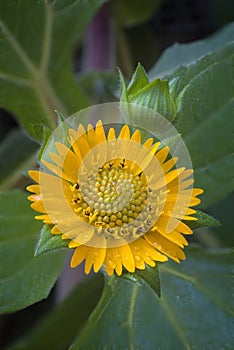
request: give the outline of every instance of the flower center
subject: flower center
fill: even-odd
[[[119,238],[126,236],[137,237],[142,235],[148,231],[153,224],[152,217],[153,209],[155,212],[155,194],[148,186],[147,180],[143,172],[138,175],[134,175],[129,162],[128,163],[123,160],[114,160],[111,162],[106,163],[103,167],[99,168],[96,174],[87,176],[87,182],[80,185],[75,182],[71,188],[73,196],[74,211],[83,219],[96,227],[98,234],[102,233],[108,236]]]

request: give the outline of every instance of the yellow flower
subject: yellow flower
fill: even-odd
[[[27,187],[28,191],[35,193],[28,197],[33,209],[42,214],[34,217],[53,226],[51,233],[62,235],[61,239],[70,239],[69,248],[75,249],[71,262],[71,267],[76,267],[85,259],[85,272],[89,273],[92,267],[97,273],[103,264],[109,276],[115,272],[121,276],[123,267],[131,273],[136,269],[145,269],[146,264],[153,267],[156,261],[163,262],[170,258],[177,262],[186,258],[183,249],[188,243],[184,236],[193,232],[182,220],[197,220],[191,215],[197,212],[190,208],[200,203],[197,197],[204,190],[192,188],[192,170],[183,168],[176,168],[177,159],[170,156],[168,147],[162,147],[159,141],[153,145],[153,137],[141,144],[141,132],[137,130],[131,135],[128,125],[124,125],[116,138],[114,127],[109,128],[106,132],[100,120],[94,129],[89,123],[87,130],[80,124],[77,130],[69,129],[67,137],[68,141],[67,145],[59,142],[55,142],[56,151],[48,153],[52,161],[42,160],[42,164],[49,170],[32,170],[28,173],[36,183]]]

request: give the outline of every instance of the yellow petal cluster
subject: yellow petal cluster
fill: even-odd
[[[168,147],[163,147],[159,142],[153,143],[153,138],[149,138],[145,142],[141,143],[141,132],[137,130],[131,134],[128,125],[124,125],[117,136],[114,128],[105,129],[100,120],[95,127],[89,124],[87,130],[80,124],[77,129],[69,129],[68,135],[68,145],[59,142],[55,142],[56,151],[50,153],[50,160],[41,160],[44,168],[39,171],[30,169],[29,175],[37,183],[26,187],[32,194],[28,197],[34,210],[41,214],[35,217],[47,224],[53,225],[51,233],[70,240],[69,246],[74,252],[71,262],[71,267],[75,267],[85,260],[85,272],[88,274],[92,268],[97,273],[104,263],[108,275],[116,274],[121,275],[124,267],[128,272],[133,272],[137,269],[145,269],[146,265],[154,267],[157,262],[165,262],[169,257],[177,262],[186,258],[183,249],[188,243],[184,235],[192,235],[192,230],[183,222],[187,220],[197,220],[193,215],[197,211],[191,208],[201,203],[197,197],[204,191],[193,187],[192,169],[176,168],[177,158],[171,158]]]

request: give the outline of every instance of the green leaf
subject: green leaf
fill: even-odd
[[[159,299],[152,290],[146,284],[139,286],[121,278],[116,279],[111,285],[106,283],[103,294],[99,303],[83,330],[69,350],[88,349],[177,349],[231,349],[233,342],[231,327],[231,321],[233,313],[231,309],[232,292],[230,275],[231,271],[231,256],[230,251],[214,252],[197,249],[187,250],[187,261],[180,265],[170,262],[159,265],[162,290],[162,295]]]
[[[146,266],[145,270],[141,270],[137,269],[134,273],[124,272],[122,273],[121,278],[122,278],[136,284],[140,286],[144,285],[146,283],[156,294],[156,295],[160,297],[161,295],[160,280],[157,266],[153,268],[147,265]],[[109,278],[107,283],[110,285],[118,278],[115,274],[113,276]]]
[[[50,225],[44,225],[40,233],[39,238],[36,245],[34,255],[37,256],[47,252],[56,252],[62,250],[60,249],[68,248],[68,244],[70,240],[63,240],[61,236],[62,235],[55,235],[51,234],[51,228],[54,226]]]
[[[231,41],[234,25],[230,25],[212,38],[183,47],[182,52],[187,59],[186,64],[182,57],[169,71],[159,75],[169,79],[170,100],[173,100],[175,113],[171,118],[170,113],[162,109],[161,113],[171,121],[184,140],[190,154],[195,172],[195,185],[204,189],[201,207],[202,209],[224,198],[234,189],[233,169],[234,165],[234,124],[231,116],[234,111],[234,74],[233,65],[234,45]],[[157,98],[157,91],[146,90],[145,105],[152,108]],[[143,127],[151,124],[145,115],[141,122]],[[162,93],[161,97],[167,107],[167,95]],[[142,98],[134,102],[142,106]],[[146,87],[138,92],[140,97]],[[193,56],[197,46],[198,55]],[[172,47],[170,61],[173,57],[173,49]],[[179,55],[176,48],[175,55]]]
[[[198,73],[191,81],[186,90],[182,99],[181,107],[175,121],[175,126],[182,136],[190,153],[192,159],[195,172],[195,181],[196,185],[204,189],[203,202],[203,207],[207,206],[223,198],[232,191],[234,184],[234,179],[232,175],[234,163],[233,155],[234,145],[233,132],[234,134],[234,123],[230,117],[233,113],[234,109],[233,90],[234,92],[232,55],[230,51],[221,61],[213,64],[203,71]]]
[[[21,191],[0,192],[1,209],[0,226],[0,255],[1,259],[0,266],[0,282],[1,290],[0,313],[12,312],[23,308],[47,297],[57,278],[62,268],[65,256],[64,253],[45,255],[36,258],[33,256],[37,233],[40,229],[41,225],[38,221],[34,219],[34,213],[31,209],[25,193]]]
[[[152,80],[159,77],[164,78],[170,75],[174,74],[175,71],[181,67],[188,67],[194,64],[198,61],[203,57],[211,54],[225,47],[227,43],[233,42],[234,30],[234,23],[232,23],[227,25],[221,30],[210,37],[204,40],[195,41],[195,42],[187,44],[179,44],[177,43],[172,46],[164,51],[162,55],[155,65],[151,70],[149,74]]]
[[[56,118],[55,109],[61,112],[67,117],[87,105],[87,101],[75,79],[72,66],[72,59],[75,47],[81,38],[83,31],[104,0],[92,0],[72,1],[68,0],[46,1],[13,1],[0,1],[0,8],[1,52],[5,54],[0,55],[0,106],[13,113],[22,124],[31,136],[37,139],[41,139],[44,125],[51,129],[56,128]]]
[[[143,0],[127,0],[129,1],[121,0],[116,0],[114,3],[117,20],[120,25],[125,25],[129,26],[137,24],[139,24],[146,21],[152,17],[161,3],[161,0],[149,0],[146,2],[141,1]]]
[[[220,227],[215,227],[211,229],[213,231],[209,234],[219,243],[219,246],[226,247],[233,247],[233,221],[232,214],[233,216],[234,198],[234,192],[232,192],[229,196],[225,198],[225,200],[219,202],[212,206],[207,209],[208,213],[218,219],[221,223]],[[202,232],[200,236],[200,237],[205,238]]]
[[[90,104],[96,104],[100,103],[111,102],[111,101],[116,102],[116,93],[118,90],[118,75],[112,71],[108,71],[96,70],[94,71],[86,72],[79,75],[78,82],[85,94],[87,99],[89,100]]]
[[[199,210],[198,209],[195,215],[192,215],[198,219],[195,221],[187,220],[183,221],[192,229],[194,229],[204,227],[208,227],[213,226],[211,227],[220,226],[220,222],[211,216]]]
[[[100,274],[99,275],[89,278],[85,281],[80,283],[64,301],[55,308],[50,313],[40,320],[40,323],[35,326],[31,331],[8,348],[10,350],[32,350],[50,349],[63,350],[68,348],[77,334],[81,329],[99,300],[103,284],[103,279]]]
[[[23,130],[18,128],[14,128],[8,133],[0,145],[0,170],[1,168],[0,177],[0,189],[5,189],[10,187],[21,176],[21,172],[31,165],[36,160],[35,154],[39,146],[38,144],[29,138]]]
[[[138,276],[147,284],[151,287],[151,288],[156,294],[156,295],[160,297],[161,295],[160,277],[159,276],[158,266],[154,267],[154,268],[147,265],[145,270],[139,270],[137,269],[135,273]]]

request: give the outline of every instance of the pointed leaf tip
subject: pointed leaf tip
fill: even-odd
[[[160,279],[157,264],[155,267],[151,267],[147,265],[146,266],[145,270],[141,270],[137,269],[134,273],[128,273],[126,272],[121,275],[121,278],[125,279],[132,282],[132,283],[136,283],[140,287],[146,284],[152,289],[155,294],[159,297],[161,296],[161,292]]]
[[[44,225],[41,231],[35,248],[34,255],[34,256],[38,256],[45,253],[58,251],[65,248],[69,248],[68,247],[69,240],[63,240],[61,236],[62,235],[54,235],[51,233],[52,225]]]
[[[197,220],[195,221],[191,221],[187,220],[184,221],[188,227],[189,226],[191,229],[195,229],[203,227],[216,227],[221,225],[221,224],[218,220],[204,212],[199,210],[198,209],[195,215],[193,216],[197,218]]]

